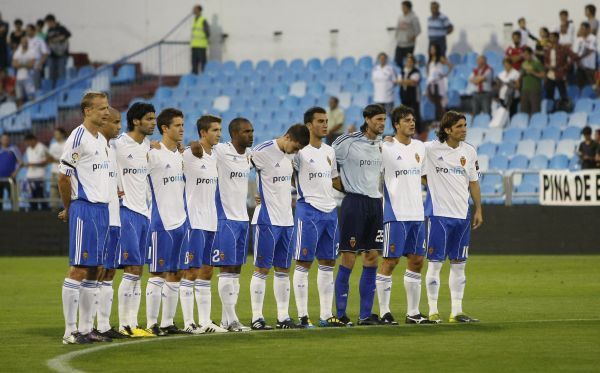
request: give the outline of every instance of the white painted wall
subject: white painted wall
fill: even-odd
[[[380,51],[393,52],[393,33],[386,31],[386,27],[393,27],[400,12],[400,0],[201,0],[214,31],[221,30],[230,35],[222,48],[215,44],[213,57],[238,60],[246,59],[307,58],[313,57],[374,55]],[[71,43],[71,51],[87,51],[93,61],[112,61],[159,39],[189,12],[197,0],[104,0],[100,1],[80,0],[1,0],[0,7],[4,19],[11,21],[18,16],[28,23],[51,12],[74,33]],[[583,9],[588,0],[441,0],[441,9],[455,25],[455,32],[449,37],[449,44],[462,52],[469,49],[480,51],[489,46],[505,47],[503,23],[516,21],[519,16],[525,16],[531,29],[536,33],[540,26],[556,26],[558,22],[558,10],[568,8],[576,24],[584,19]],[[429,14],[429,1],[413,0],[414,10],[420,18],[424,33],[418,39],[417,53],[424,53],[427,45],[426,19]],[[189,24],[172,36],[180,40],[189,37]],[[329,31],[332,27],[340,30],[336,43],[332,41]],[[278,42],[273,36],[275,30],[283,31],[283,35]],[[213,37],[212,42],[216,44],[218,37]]]

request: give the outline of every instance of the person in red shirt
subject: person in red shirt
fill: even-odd
[[[505,58],[509,58],[514,69],[520,70],[521,65],[524,60],[524,50],[521,44],[521,31],[514,31],[512,34],[513,45],[509,46],[506,50],[505,54]]]

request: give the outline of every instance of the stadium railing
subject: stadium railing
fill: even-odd
[[[6,181],[9,185],[10,193],[10,199],[11,207],[12,211],[18,211],[19,209],[18,193],[18,189],[16,186],[15,180],[12,179],[14,178],[0,178],[0,182],[5,183]],[[0,194],[0,210],[3,208],[4,196]]]

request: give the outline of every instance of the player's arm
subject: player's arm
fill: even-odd
[[[476,229],[482,225],[483,223],[482,211],[481,198],[480,186],[479,181],[469,181],[469,189],[472,200],[473,200],[475,209],[472,220],[472,229]]]
[[[343,193],[345,193],[345,190],[341,181],[341,179],[339,176],[335,176],[337,177],[332,178],[332,184],[333,188]]]
[[[68,220],[68,211],[70,206],[71,198],[71,182],[70,173],[66,174],[61,172],[58,178],[58,189],[64,206],[63,210],[59,212],[58,218],[65,222]]]

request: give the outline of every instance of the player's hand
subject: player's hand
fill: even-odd
[[[480,227],[483,223],[483,219],[481,210],[476,210],[478,211],[475,211],[472,221],[472,229],[474,230]]]
[[[199,141],[193,141],[189,144],[192,154],[198,158],[202,158],[203,154],[203,149]]]
[[[67,222],[68,220],[68,210],[61,210],[58,215],[58,219],[64,222]]]
[[[255,195],[255,199],[256,205],[260,205],[261,204],[261,200],[260,195]]]
[[[154,140],[150,142],[150,148],[153,149],[161,149],[161,145],[159,141],[155,140]]]

